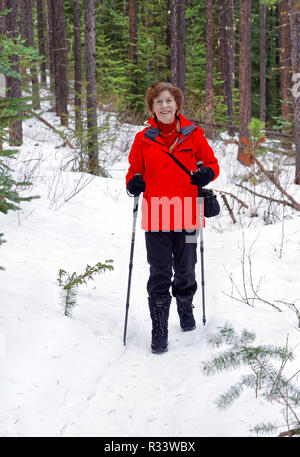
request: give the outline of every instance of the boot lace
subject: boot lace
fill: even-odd
[[[182,314],[186,314],[192,312],[192,310],[194,307],[192,303],[190,301],[186,300],[187,301],[180,301],[178,304],[180,313]]]
[[[167,331],[167,322],[168,322],[166,314],[164,309],[156,306],[154,306],[153,312],[155,325],[155,329],[157,333],[161,335],[165,335]]]

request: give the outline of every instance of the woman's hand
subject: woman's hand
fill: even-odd
[[[141,175],[135,175],[134,177],[130,179],[127,185],[127,188],[130,194],[134,196],[136,196],[140,195],[140,193],[145,191],[145,183]]]
[[[210,183],[214,178],[214,173],[212,169],[208,167],[201,166],[197,171],[192,174],[191,179],[191,184],[196,185],[200,187],[203,187]]]

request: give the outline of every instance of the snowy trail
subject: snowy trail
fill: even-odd
[[[262,297],[290,302],[299,298],[299,258],[300,246],[299,215],[287,218],[283,227],[279,224],[238,227],[231,224],[227,214],[207,223],[204,233],[205,286],[207,326],[202,325],[200,261],[199,244],[197,271],[198,290],[194,301],[197,329],[191,332],[181,332],[174,298],[171,306],[169,324],[169,351],[163,355],[152,354],[150,350],[151,325],[147,302],[146,284],[148,276],[144,235],[140,228],[140,214],[138,219],[126,348],[122,342],[131,236],[133,202],[126,194],[124,187],[125,162],[118,164],[116,170],[112,169],[112,179],[95,178],[64,204],[60,204],[78,187],[79,177],[77,173],[64,172],[56,175],[57,153],[52,135],[45,138],[41,151],[44,158],[34,192],[43,198],[23,205],[19,214],[11,213],[0,217],[7,244],[2,245],[0,264],[7,269],[1,272],[1,297],[0,336],[4,344],[1,352],[0,389],[2,393],[0,415],[0,436],[250,436],[249,428],[257,423],[271,421],[280,414],[276,405],[267,404],[248,390],[227,410],[219,411],[213,401],[238,379],[240,372],[228,372],[208,378],[201,372],[201,364],[216,353],[207,346],[206,336],[230,321],[237,332],[245,328],[256,333],[258,343],[285,345],[287,334],[292,349],[300,342],[295,313],[285,308],[281,314],[262,302],[251,307],[229,297],[233,293],[230,275],[243,292],[241,257],[244,238],[246,253],[253,244],[253,279],[256,285],[261,281]],[[78,289],[78,304],[71,319],[64,316],[57,281],[58,269],[63,268],[69,272],[83,272],[87,264],[92,265],[113,258],[114,271],[105,273]],[[236,162],[217,150],[224,175],[222,184],[224,188]],[[22,147],[24,161],[37,140]],[[298,370],[300,354],[298,350],[291,374]],[[31,129],[38,131],[34,120],[29,122]],[[59,196],[57,208],[52,202]],[[89,177],[81,175],[81,183]],[[222,230],[218,224],[225,219]]]

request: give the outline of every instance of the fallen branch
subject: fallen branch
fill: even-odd
[[[211,190],[215,192],[219,192],[220,194],[224,194],[229,195],[236,200],[241,204],[241,206],[245,207],[247,209],[249,208],[247,204],[241,200],[233,194],[229,192],[221,190],[219,190],[211,188]]]
[[[27,112],[39,120],[43,123],[53,131],[61,137],[64,141],[71,149],[75,149],[75,148],[65,137],[65,135],[46,120],[33,111],[29,109],[27,109]]]
[[[299,208],[295,207],[295,205],[294,204],[284,200],[274,199],[276,198],[265,196],[267,195],[260,194],[240,184],[234,184],[237,186],[249,192],[254,195],[265,199],[272,202],[281,204],[285,206],[288,206],[299,211],[300,211],[300,206],[296,201],[296,203],[299,207]]]
[[[292,208],[297,209],[295,210],[300,211],[300,204],[284,189],[276,178],[269,171],[265,169],[259,160],[254,156],[253,157],[253,158],[255,162],[258,166],[261,171],[280,191],[292,204]]]
[[[225,195],[222,193],[221,192],[221,196],[224,202],[224,203],[228,210],[234,224],[238,221],[236,220],[232,210]]]
[[[295,428],[297,429],[293,429],[283,432],[282,432],[277,436],[281,437],[288,436],[290,437],[295,435],[299,435],[300,433],[300,428]]]

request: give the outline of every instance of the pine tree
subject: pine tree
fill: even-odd
[[[290,20],[291,42],[292,49],[291,50],[291,56],[292,70],[293,76],[292,78],[295,84],[293,92],[294,98],[294,108],[295,130],[296,158],[295,165],[295,184],[300,185],[300,97],[299,84],[300,62],[300,42],[299,38],[300,34],[300,13],[299,2],[295,0],[289,0],[290,12]],[[298,82],[297,87],[296,85],[297,81]]]
[[[8,11],[6,15],[6,33],[8,37],[13,39],[13,43],[17,44],[18,28],[17,20],[18,2],[17,0],[7,0],[6,7]],[[16,120],[12,120],[10,124],[10,131],[9,142],[11,146],[17,146],[22,144],[23,140],[23,136],[22,121],[16,118]],[[20,79],[11,75],[6,75],[7,98],[14,99],[19,99],[21,96],[21,88]],[[19,57],[17,52],[13,52],[10,57],[11,63],[11,69],[18,74],[19,72]]]
[[[224,101],[227,107],[228,125],[228,133],[231,135],[235,134],[232,127],[234,123],[233,114],[233,94],[232,92],[234,80],[234,51],[232,54],[232,49],[234,45],[234,42],[232,44],[232,39],[234,40],[234,32],[232,36],[233,20],[233,6],[225,0],[219,0],[219,29],[220,51],[220,57],[219,55],[221,72],[223,83]]]
[[[205,131],[207,138],[212,138],[213,134],[214,106],[213,81],[214,64],[213,59],[213,49],[214,51],[213,42],[214,29],[213,18],[213,0],[206,0],[206,18],[207,22],[206,31],[206,111],[205,122],[206,126]]]
[[[251,119],[251,48],[250,50],[251,42],[251,0],[244,0],[240,2],[239,41],[239,137],[240,137],[238,153],[238,160],[244,165],[250,166],[252,162],[245,152],[245,144],[241,139],[248,139],[249,135],[249,123]]]
[[[265,53],[265,44],[266,22],[266,5],[261,3],[260,8],[260,120],[265,123],[266,119],[266,74]]]
[[[176,72],[177,84],[180,88],[185,96],[186,92],[186,37],[185,18],[186,0],[177,0],[176,10],[177,20],[176,45],[176,58],[177,68]],[[185,102],[184,100],[183,113],[185,110]]]
[[[280,96],[281,100],[281,114],[282,118],[287,119],[291,119],[292,109],[292,101],[291,88],[292,84],[290,66],[291,68],[291,43],[290,26],[289,9],[288,0],[281,0],[279,3],[280,25],[280,66],[281,88],[281,92]]]
[[[27,24],[27,45],[33,48],[35,47],[34,33],[33,18],[33,0],[26,0],[25,3]],[[30,71],[31,75],[32,91],[32,96],[36,108],[40,110],[40,99],[38,81],[37,72],[37,68],[31,64]]]
[[[41,80],[42,84],[46,87],[46,48],[45,44],[46,44],[45,32],[46,26],[44,18],[44,4],[43,0],[36,0],[37,15],[38,29],[38,40],[39,54],[42,58],[43,59],[40,66]]]
[[[54,68],[55,95],[56,105],[56,114],[61,118],[61,125],[68,125],[68,108],[67,99],[68,95],[67,74],[67,55],[66,34],[65,17],[64,0],[51,0],[51,6],[52,42],[53,48],[52,48]]]
[[[74,31],[74,89],[75,93],[74,98],[75,122],[75,131],[81,131],[82,127],[82,115],[81,117],[82,103],[81,101],[82,97],[82,89],[81,52],[81,30],[80,13],[81,9],[80,0],[73,0],[73,9]]]

